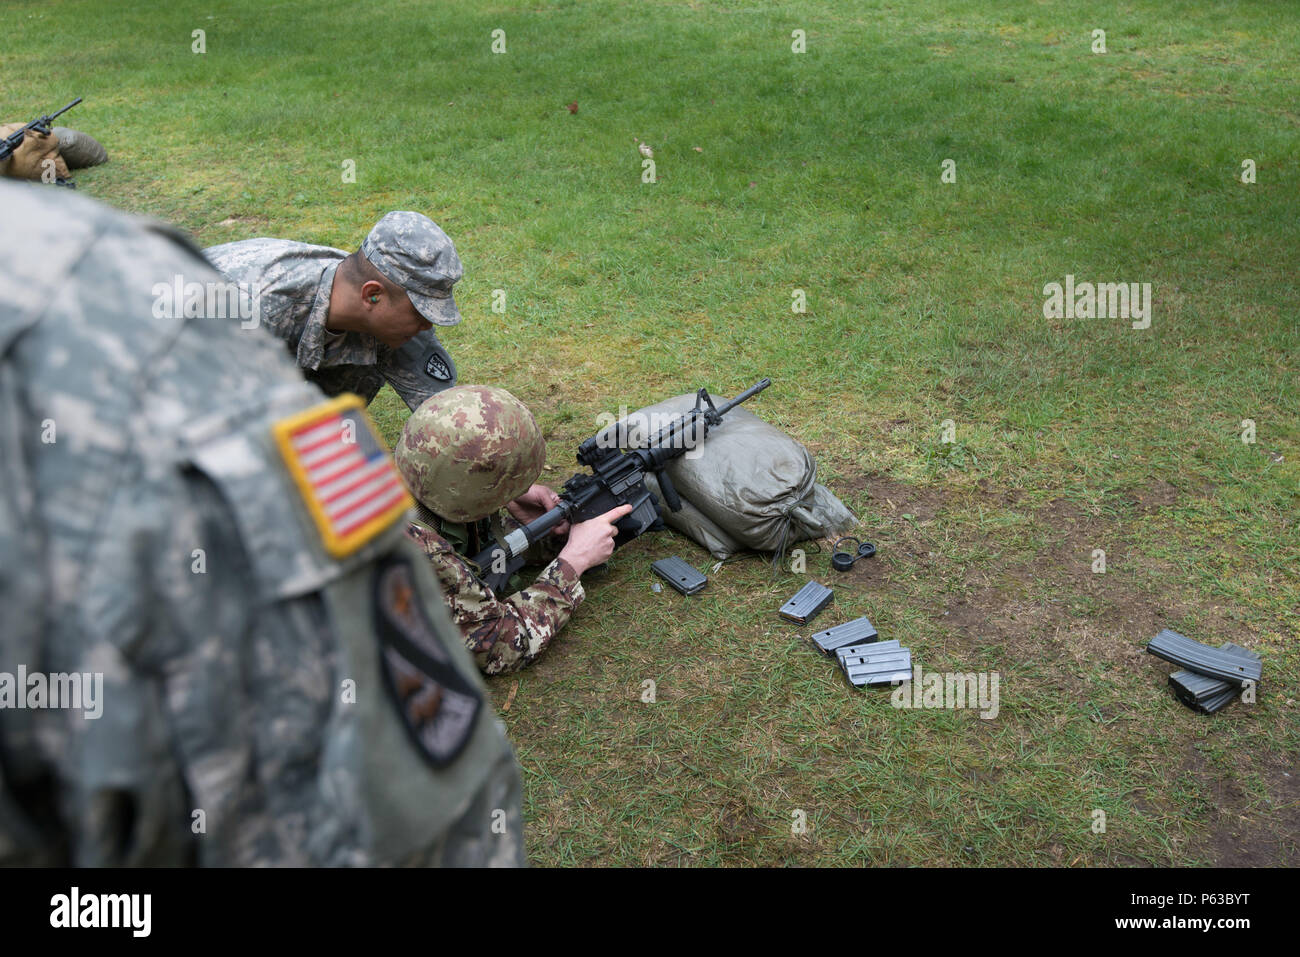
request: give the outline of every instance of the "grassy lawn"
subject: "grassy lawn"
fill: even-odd
[[[268,234],[353,248],[386,210],[423,210],[452,235],[467,269],[456,294],[466,321],[443,336],[465,381],[505,385],[532,406],[550,443],[547,480],[558,487],[599,414],[706,386],[726,395],[766,374],[775,384],[749,407],[805,442],[880,554],[842,577],[812,553],[807,573],[837,589],[817,628],[866,614],[928,671],[999,672],[1001,712],[894,709],[888,690],[853,691],[775,610],[807,576],[770,577],[759,558],[724,565],[698,597],[651,591],[650,562],[675,553],[708,570],[704,550],[664,532],[622,549],[554,648],[532,669],[491,683],[524,770],[530,856],[535,864],[917,865],[1300,864],[1300,532],[1300,280],[1300,6],[1275,2],[951,0],[801,3],[527,3],[41,2],[5,5],[5,118],[25,120],[84,95],[66,120],[103,140],[112,164],[77,175],[82,193],[178,222],[205,245]],[[1211,643],[1235,640],[1265,657],[1260,701],[1208,717],[1191,713],[1167,692],[1168,667],[1141,650],[1162,626]],[[1044,319],[1044,284],[1077,280],[1152,283],[1151,328],[1122,319]],[[387,389],[372,407],[391,439],[406,411]],[[657,181],[643,184],[640,141],[653,146]],[[793,289],[805,290],[807,312],[791,312]],[[506,312],[492,311],[492,290],[506,290]],[[491,52],[494,29],[505,30],[506,53]],[[1105,29],[1106,53],[1092,52],[1094,29]]]

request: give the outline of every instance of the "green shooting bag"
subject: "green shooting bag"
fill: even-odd
[[[705,439],[668,465],[666,471],[682,500],[682,510],[673,513],[664,503],[663,514],[666,523],[706,548],[716,558],[723,561],[748,549],[780,555],[794,542],[837,535],[857,524],[857,518],[830,490],[816,482],[816,463],[806,448],[792,437],[740,406],[727,412],[720,425],[711,429]],[[636,447],[695,406],[696,394],[690,393],[643,408],[619,423],[624,448]],[[653,476],[647,476],[647,485],[663,504],[665,500]],[[717,405],[727,400],[714,396]]]

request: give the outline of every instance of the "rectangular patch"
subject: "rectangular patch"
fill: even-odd
[[[352,554],[386,528],[414,505],[393,463],[389,451],[377,433],[359,396],[346,394],[275,423],[272,427],[276,442],[329,554],[337,559]]]

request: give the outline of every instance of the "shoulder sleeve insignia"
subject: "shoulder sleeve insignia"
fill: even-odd
[[[344,395],[274,423],[272,428],[275,441],[329,554],[338,559],[353,553],[389,526],[415,504],[403,484],[388,451],[365,410],[362,400],[354,395]]]
[[[436,634],[420,602],[409,564],[403,558],[382,559],[375,573],[375,617],[385,683],[413,742],[434,768],[444,768],[458,756],[471,737],[483,700],[478,690],[457,669]]]
[[[440,351],[435,351],[429,356],[425,366],[425,373],[435,379],[445,382],[451,382],[454,376],[448,361]]]

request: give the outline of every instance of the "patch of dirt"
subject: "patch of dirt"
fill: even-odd
[[[1050,531],[1052,541],[1029,561],[1001,561],[950,599],[944,610],[944,623],[968,638],[991,633],[1004,640],[1011,654],[1041,657],[1045,648],[1080,663],[1093,659],[1129,667],[1145,658],[1138,644],[1194,610],[1174,597],[1154,597],[1141,589],[1125,571],[1136,558],[1131,554],[1121,522],[1087,512],[1065,499],[1055,499],[1033,510],[1033,523]],[[1219,607],[1194,609],[1217,641],[1238,640],[1249,646],[1251,637]],[[1162,481],[1150,489],[1132,494],[1124,504],[1145,515],[1174,503],[1181,490]],[[1013,504],[1020,500],[1018,493],[998,491],[982,482],[981,490],[987,497]],[[1042,597],[1045,583],[1056,595]]]
[[[1194,851],[1209,858],[1216,867],[1234,867],[1295,866],[1300,863],[1300,778],[1294,765],[1288,768],[1274,761],[1265,766],[1251,765],[1267,782],[1268,799],[1265,806],[1252,805],[1236,783],[1208,765],[1204,757],[1194,745],[1189,742],[1181,769],[1197,780],[1207,791],[1214,809],[1206,824],[1204,837],[1193,844]]]
[[[769,829],[767,823],[762,820],[744,798],[733,797],[720,809],[717,822],[718,836],[722,844],[731,845],[743,843],[752,838],[766,834]]]
[[[864,492],[881,507],[891,512],[914,515],[916,521],[931,521],[945,504],[949,494],[946,490],[922,488],[905,484],[879,474],[871,474],[837,483],[841,487],[852,492]]]
[[[999,489],[993,486],[987,478],[980,478],[976,484],[976,488],[983,498],[996,500],[1007,505],[1013,505],[1019,503],[1023,498],[1021,491],[1016,489]]]
[[[1130,658],[1125,640],[1119,640],[1109,624],[1093,615],[1082,617],[1068,606],[1066,598],[1039,596],[1044,582],[1054,585],[1069,581],[1068,599],[1105,607],[1108,611],[1141,606],[1143,598],[1115,588],[1115,578],[1093,572],[1094,549],[1110,545],[1110,534],[1100,518],[1088,515],[1066,500],[1056,499],[1034,511],[1035,523],[1052,530],[1052,543],[1027,561],[1010,559],[998,562],[974,579],[968,578],[962,591],[952,594],[942,614],[943,624],[970,642],[995,636],[1012,657],[1028,660],[1055,659],[1081,659],[1102,650],[1111,661]],[[1020,503],[1019,492],[991,489],[985,481],[980,484],[984,496],[1010,504]]]
[[[1174,505],[1180,493],[1177,487],[1164,480],[1158,480],[1150,485],[1127,490],[1119,495],[1120,503],[1135,509],[1139,514],[1151,514],[1161,509]]]
[[[988,613],[969,600],[965,595],[954,599],[949,603],[944,613],[946,626],[967,634],[979,635],[985,632],[989,625],[989,617]]]

